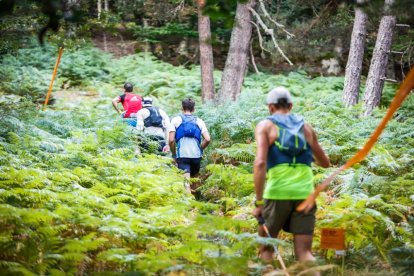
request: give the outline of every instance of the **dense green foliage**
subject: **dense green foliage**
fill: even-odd
[[[108,11],[101,0],[101,13],[98,17],[97,1],[61,0],[36,1],[30,0],[9,0],[0,2],[1,7],[0,12],[0,55],[18,51],[27,34],[38,34],[47,41],[57,41],[63,45],[72,44],[74,40],[92,38],[96,41],[104,32],[118,42],[134,38],[136,43],[133,50],[140,51],[157,49],[157,56],[178,64],[191,64],[198,63],[197,54],[197,1],[183,0],[108,0]],[[265,51],[260,47],[258,31],[254,27],[252,41],[254,55],[260,71],[285,70],[304,68],[314,76],[326,72],[320,68],[321,61],[334,58],[338,61],[341,68],[345,69],[354,14],[354,5],[352,1],[336,0],[286,0],[284,1],[263,1],[271,19],[267,18],[258,4],[256,9],[268,27],[273,28],[277,42],[295,66],[290,68],[275,48],[270,37],[262,29],[263,46],[270,51]],[[215,66],[220,69],[224,64],[224,59],[227,52],[237,4],[241,0],[208,0],[204,11],[211,19],[212,40],[215,53]],[[414,60],[414,47],[412,43],[413,31],[408,28],[396,28],[392,49],[404,53],[390,56],[391,65],[387,77],[401,79]],[[375,43],[384,1],[380,0],[365,1],[363,8],[369,14],[366,58],[363,62],[364,75],[368,70],[371,56]],[[412,16],[414,7],[409,0],[395,0],[392,9],[397,18],[397,22],[412,25],[414,21]],[[292,38],[274,24],[272,20],[284,25],[287,31],[296,36]],[[49,27],[47,33],[41,32],[45,26]],[[182,51],[184,41],[186,50]]]
[[[309,78],[304,72],[293,72],[288,75],[254,74],[245,79],[243,92],[239,101],[220,106],[211,103],[201,106],[199,99],[200,91],[199,68],[184,69],[157,61],[150,55],[138,54],[115,60],[90,47],[65,52],[56,85],[64,89],[55,95],[57,105],[43,113],[23,97],[44,98],[54,61],[55,47],[43,49],[19,49],[17,56],[4,56],[0,68],[6,81],[1,81],[0,165],[0,273],[49,274],[135,271],[150,274],[184,270],[190,273],[213,272],[238,275],[248,273],[248,261],[256,261],[256,248],[259,243],[282,243],[257,237],[255,233],[255,221],[250,215],[253,199],[252,165],[255,149],[253,133],[255,124],[268,115],[264,102],[266,91],[277,85],[287,86],[295,96],[294,111],[302,114],[312,124],[335,166],[342,164],[364,143],[384,113],[382,107],[369,119],[359,117],[361,106],[346,110],[340,102],[344,78],[332,77]],[[319,228],[327,226],[340,226],[346,228],[349,251],[347,262],[351,268],[366,267],[375,271],[386,264],[409,271],[409,261],[413,247],[413,227],[406,221],[412,216],[414,143],[412,128],[413,123],[414,99],[410,97],[386,130],[373,151],[365,161],[335,179],[331,194],[323,194],[319,200],[318,221],[314,249],[319,252]],[[149,95],[171,115],[179,113],[179,101],[185,97],[197,97],[197,115],[204,119],[212,135],[213,142],[206,152],[200,194],[202,201],[197,201],[184,191],[182,174],[173,166],[169,158],[149,154],[140,156],[135,152],[138,143],[136,133],[124,124],[111,108],[109,100],[119,93],[124,80],[132,81],[141,95]],[[283,235],[283,254],[288,259],[291,251],[290,236]],[[396,88],[386,85],[383,106],[387,106]],[[314,167],[316,184],[333,169],[324,170]],[[20,75],[25,71],[33,72],[21,79]],[[258,265],[254,271],[260,271],[263,267]],[[220,71],[214,76],[219,79]]]
[[[0,87],[3,92],[24,96],[29,96],[36,100],[43,99],[44,95],[44,91],[47,91],[57,54],[57,49],[48,45],[43,48],[37,47],[19,50],[14,54],[3,55],[1,60],[2,64],[0,68]],[[63,54],[59,68],[59,77],[55,87],[84,86],[92,85],[92,81],[95,79],[105,80],[108,76],[109,70],[108,56],[101,52],[88,46],[83,48],[84,45],[80,45],[81,49],[66,49]],[[38,42],[32,42],[35,46]]]

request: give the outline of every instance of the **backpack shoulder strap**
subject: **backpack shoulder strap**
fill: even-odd
[[[181,124],[184,123],[186,116],[185,118],[184,114],[180,114],[180,117],[182,120]]]
[[[278,123],[276,119],[272,116],[268,116],[266,119],[272,122],[273,124],[278,125]]]
[[[266,118],[279,127],[284,128],[290,129],[291,132],[296,133],[300,132],[302,129],[305,123],[303,118],[302,117],[295,114],[292,114],[287,116],[285,115],[271,115]]]

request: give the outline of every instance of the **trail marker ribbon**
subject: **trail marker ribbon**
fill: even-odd
[[[405,99],[410,93],[414,88],[414,67],[413,67],[400,87],[393,99],[385,115],[382,120],[364,146],[351,158],[343,165],[335,171],[325,180],[319,185],[318,185],[313,193],[297,207],[297,211],[303,211],[307,212],[315,205],[315,200],[319,194],[321,192],[326,189],[332,180],[341,172],[349,168],[355,164],[363,160],[368,154],[377,141],[379,137],[389,121],[391,120],[395,112],[401,105]]]
[[[44,103],[43,110],[45,110],[48,103],[53,86],[54,82],[57,72],[58,67],[60,62],[63,51],[63,47],[61,47],[59,48],[58,57],[55,64],[52,76],[51,82],[49,86],[46,98]]]

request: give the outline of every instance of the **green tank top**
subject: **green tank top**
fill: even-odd
[[[267,181],[263,197],[266,199],[281,200],[299,200],[307,198],[314,190],[313,179],[313,173],[311,167],[303,164],[296,164],[296,166],[289,166],[289,164],[280,164],[268,170],[267,175]]]

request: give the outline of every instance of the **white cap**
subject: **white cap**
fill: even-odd
[[[276,87],[269,92],[267,96],[267,104],[275,104],[279,103],[279,100],[284,99],[286,99],[287,103],[293,103],[292,101],[292,97],[289,91],[284,87]]]
[[[153,101],[151,97],[144,97],[143,100],[143,105],[141,106],[145,107],[149,107],[152,106]]]

